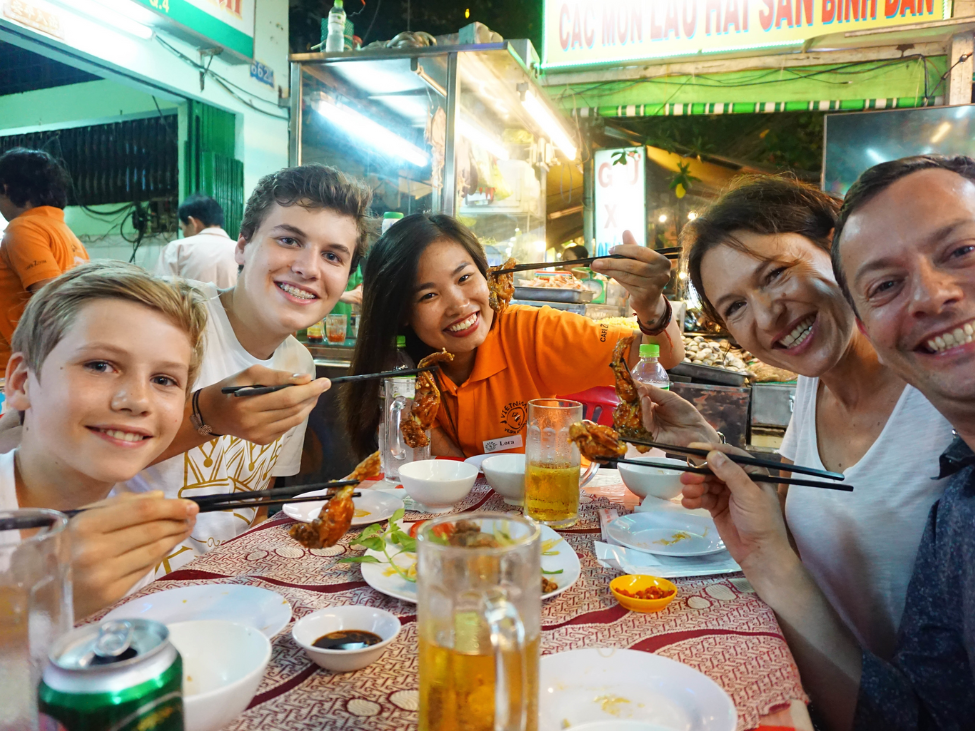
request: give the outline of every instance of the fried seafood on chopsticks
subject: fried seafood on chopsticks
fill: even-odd
[[[615,376],[615,387],[620,403],[614,411],[614,427],[618,433],[624,437],[652,441],[652,435],[644,429],[639,394],[633,381],[625,358],[634,336],[618,340],[614,352],[611,367]],[[649,447],[642,445],[635,445],[640,453],[649,451]]]
[[[493,276],[489,273],[488,279],[489,295],[489,303],[492,309],[499,315],[506,310],[514,294],[514,273]],[[517,264],[517,259],[510,258],[500,266],[491,268],[490,272],[499,271],[512,268]]]
[[[317,518],[310,523],[298,523],[289,530],[290,535],[307,548],[325,548],[334,546],[349,529],[354,515],[354,507],[352,494],[356,486],[350,485],[343,488],[326,502]],[[378,451],[366,457],[345,479],[362,481],[378,476],[380,472],[380,456]]]
[[[423,371],[416,377],[414,400],[412,408],[411,417],[402,423],[401,430],[404,440],[409,447],[416,449],[427,446],[429,442],[426,432],[432,426],[440,405],[441,394],[437,385],[434,371]],[[439,362],[451,362],[454,358],[453,354],[444,350],[427,356],[420,361],[418,365],[420,369],[428,367]]]
[[[624,456],[627,450],[626,444],[620,441],[619,434],[609,427],[586,420],[569,425],[569,439],[576,443],[582,456],[591,461],[597,461],[609,459],[616,459]]]

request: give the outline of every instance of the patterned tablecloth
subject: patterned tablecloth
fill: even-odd
[[[634,505],[634,498],[610,472],[583,494],[580,523],[562,535],[579,555],[583,573],[575,586],[542,604],[542,654],[589,647],[615,647],[649,651],[680,661],[710,676],[730,694],[739,712],[739,729],[753,728],[806,731],[811,729],[798,671],[771,609],[758,598],[741,574],[713,578],[678,580],[679,595],[662,613],[648,614],[630,613],[617,604],[607,586],[617,572],[599,566],[593,554],[593,542],[599,533],[597,508],[614,507],[622,514]],[[388,610],[401,618],[402,632],[379,661],[356,673],[332,674],[312,664],[291,637],[291,623],[273,639],[273,656],[252,706],[227,729],[273,731],[360,729],[367,731],[399,731],[416,727],[418,698],[416,606],[382,595],[366,585],[357,566],[336,561],[351,552],[348,543],[354,532],[332,549],[306,550],[286,534],[291,520],[280,514],[141,590],[139,596],[180,586],[210,582],[258,586],[278,592],[292,604],[294,621],[322,607],[344,604],[367,604]],[[480,481],[457,509],[510,510],[499,497]],[[430,516],[407,512],[407,520]]]

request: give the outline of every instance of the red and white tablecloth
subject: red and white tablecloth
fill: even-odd
[[[600,485],[584,493],[580,524],[562,534],[579,556],[583,573],[574,587],[542,604],[542,653],[546,654],[588,647],[621,647],[652,652],[678,660],[708,675],[730,694],[739,712],[739,729],[812,731],[798,671],[771,609],[755,595],[742,575],[678,580],[679,595],[663,612],[652,614],[631,613],[617,604],[607,586],[616,573],[597,564],[592,543],[599,535],[597,508],[614,506],[621,514],[634,505],[634,496],[605,474]],[[251,707],[228,728],[237,731],[296,731],[351,728],[364,731],[399,731],[416,727],[418,686],[416,606],[382,595],[366,585],[357,566],[336,561],[353,550],[347,545],[355,531],[332,549],[307,550],[286,535],[291,520],[280,514],[141,590],[140,595],[197,583],[213,582],[263,587],[281,593],[293,607],[292,622],[320,608],[343,604],[369,604],[399,615],[404,629],[379,662],[355,673],[332,674],[313,665],[290,636],[291,623],[274,638],[272,660]],[[510,510],[488,486],[480,481],[458,510]],[[408,512],[407,520],[425,517]]]

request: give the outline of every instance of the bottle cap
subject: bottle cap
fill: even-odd
[[[334,5],[336,8],[343,9],[344,5],[344,1],[342,0],[334,0]]]
[[[640,358],[655,357],[659,357],[660,352],[658,344],[651,343],[640,344],[639,352]]]
[[[404,214],[400,212],[386,212],[383,216],[383,220],[396,220],[404,218]]]
[[[397,337],[396,342],[396,346],[398,349],[402,349],[406,347],[406,338],[403,334]]]

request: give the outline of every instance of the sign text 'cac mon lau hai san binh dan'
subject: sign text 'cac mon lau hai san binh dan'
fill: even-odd
[[[545,0],[544,64],[547,68],[596,65],[707,53],[801,45],[807,39],[831,33],[892,26],[947,18],[950,14],[949,0],[612,0]]]

